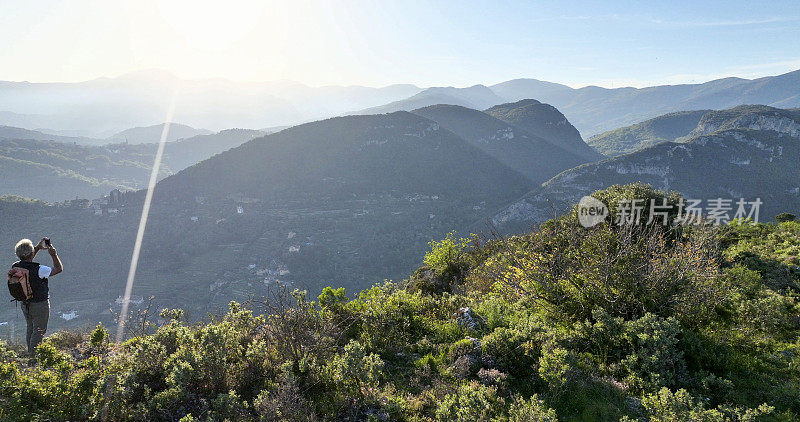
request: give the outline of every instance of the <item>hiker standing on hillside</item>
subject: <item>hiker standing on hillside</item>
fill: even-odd
[[[16,267],[27,270],[30,284],[33,294],[32,298],[22,302],[22,309],[27,323],[26,340],[29,354],[34,355],[36,346],[41,342],[47,329],[50,311],[48,279],[64,270],[55,248],[51,243],[49,238],[43,238],[35,247],[30,239],[22,239],[15,245],[15,253],[20,260],[12,265],[12,272]],[[53,264],[52,268],[33,261],[39,250],[47,250],[52,259]]]

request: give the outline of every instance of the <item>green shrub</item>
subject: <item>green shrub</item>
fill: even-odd
[[[575,355],[568,350],[550,345],[544,345],[542,349],[541,355],[539,359],[538,373],[555,395],[563,394],[565,390],[578,375],[577,359]]]
[[[557,422],[558,418],[556,412],[545,405],[543,401],[539,400],[538,395],[533,395],[528,400],[518,397],[511,405],[509,415],[509,422]]]
[[[685,363],[682,352],[678,346],[681,329],[677,321],[673,318],[664,319],[652,314],[648,314],[638,320],[626,322],[626,336],[631,352],[621,360],[621,366],[625,374],[625,381],[634,391],[647,392],[655,391],[664,386],[676,386],[685,373]]]
[[[326,286],[318,297],[319,304],[322,309],[335,311],[340,310],[343,305],[347,302],[347,296],[344,287],[334,289],[330,286]]]
[[[459,267],[462,263],[461,260],[464,254],[464,250],[468,247],[471,240],[466,238],[456,238],[455,232],[449,232],[445,238],[440,241],[430,241],[428,245],[431,249],[424,256],[424,263],[438,273],[443,274],[447,272],[454,273],[459,272]]]
[[[657,392],[644,397],[642,404],[646,410],[649,420],[656,422],[689,421],[707,421],[711,422],[724,421],[735,421],[748,422],[758,420],[759,416],[771,414],[775,408],[766,405],[762,405],[754,409],[747,409],[724,407],[713,409],[708,409],[702,404],[697,402],[686,390],[680,389],[673,393],[668,388],[663,388]]]
[[[344,348],[341,354],[336,354],[328,365],[329,370],[338,387],[343,389],[352,396],[367,397],[376,395],[376,390],[383,376],[384,363],[380,357],[373,353],[367,353],[364,347],[358,341],[351,341]]]
[[[499,296],[495,295],[487,295],[481,302],[476,305],[475,309],[477,313],[483,316],[486,321],[488,330],[493,330],[499,327],[508,327],[511,322],[511,319],[514,312],[514,304],[510,303]]]
[[[101,325],[103,324],[98,324],[94,331],[91,333],[89,341],[91,346],[97,348],[105,347],[108,340],[108,333],[106,329]]]
[[[84,333],[77,330],[63,330],[54,333],[46,337],[46,341],[60,350],[72,350],[84,341]]]
[[[539,357],[538,353],[540,349],[539,345],[524,336],[516,330],[501,327],[496,329],[481,340],[483,352],[494,361],[497,366],[502,370],[511,374],[515,377],[524,378],[532,374]]]
[[[487,387],[474,382],[460,385],[457,391],[449,394],[443,398],[436,411],[436,419],[442,421],[473,422],[486,422],[494,420],[504,414],[505,400],[497,395],[497,390],[493,387]]]

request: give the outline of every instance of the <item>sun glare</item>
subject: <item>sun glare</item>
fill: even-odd
[[[173,0],[165,2],[158,2],[157,7],[162,16],[179,36],[182,36],[191,47],[208,50],[220,50],[228,48],[239,40],[246,36],[258,26],[268,7],[266,2],[251,0],[230,0],[223,2],[214,1],[202,2],[187,0]]]

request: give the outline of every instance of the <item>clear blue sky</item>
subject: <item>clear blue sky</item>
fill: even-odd
[[[0,1],[0,80],[76,81],[152,68],[164,69],[186,78],[221,78],[265,81],[287,79],[314,85],[384,85],[394,83],[413,83],[421,86],[489,84],[520,77],[529,77],[572,85],[631,86],[703,81],[725,76],[756,77],[782,73],[800,68],[800,1],[767,2],[739,1],[713,2],[687,2],[529,1],[344,1],[170,0],[71,0],[67,1],[5,0]]]

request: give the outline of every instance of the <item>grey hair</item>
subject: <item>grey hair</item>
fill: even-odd
[[[28,259],[32,257],[34,253],[34,246],[31,240],[27,239],[21,239],[15,246],[15,252],[18,258],[22,260]]]

